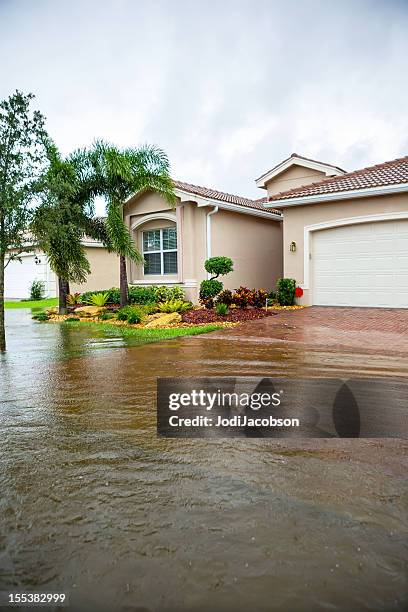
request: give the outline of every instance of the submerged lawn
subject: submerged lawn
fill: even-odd
[[[118,326],[107,323],[88,323],[85,321],[66,321],[60,324],[72,327],[87,327],[95,331],[100,331],[111,337],[130,337],[139,338],[145,342],[169,339],[184,336],[197,335],[221,329],[222,325],[216,323],[176,328],[150,329],[134,327]]]
[[[58,304],[58,298],[50,298],[46,299],[33,301],[5,301],[5,309],[32,308],[45,308],[55,306]]]

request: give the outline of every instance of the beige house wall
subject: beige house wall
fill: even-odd
[[[225,288],[234,289],[241,285],[268,290],[274,289],[277,278],[281,277],[283,272],[282,251],[282,222],[278,221],[221,210],[212,217],[212,256],[222,255],[231,257],[234,263],[234,271],[221,279]]]
[[[203,265],[207,257],[207,213],[213,210],[213,206],[198,206],[193,202],[178,202],[173,211],[158,194],[146,193],[130,200],[125,207],[125,222],[132,232],[135,242],[141,250],[142,243],[142,231],[149,229],[162,228],[176,225],[178,238],[178,275],[144,276],[143,266],[128,262],[129,283],[137,284],[161,284],[182,286],[188,299],[197,302],[200,282],[208,277]],[[268,289],[273,287],[277,277],[282,275],[282,230],[280,221],[258,217],[248,214],[230,212],[221,209],[211,217],[212,238],[211,256],[222,255],[229,256],[234,260],[235,268],[234,273],[225,278],[225,287],[233,289],[242,284]]]
[[[117,255],[108,252],[104,247],[85,247],[86,255],[90,264],[91,272],[86,282],[82,284],[70,283],[70,292],[80,292],[101,290],[119,286],[119,259]]]
[[[268,196],[269,197],[277,193],[289,190],[293,188],[317,182],[327,178],[327,175],[323,172],[311,169],[298,165],[293,165],[285,171],[281,173],[266,183],[266,187]]]
[[[327,222],[366,216],[408,211],[408,194],[403,193],[384,196],[357,198],[335,202],[287,207],[282,209],[284,214],[283,229],[283,248],[284,276],[295,278],[299,285],[304,285],[304,232],[306,226]],[[311,286],[305,290],[302,303],[311,304]],[[311,232],[310,251],[305,257],[312,256],[313,242],[313,232]],[[296,242],[296,252],[291,252],[289,247],[292,241]],[[310,266],[314,261],[310,260]]]

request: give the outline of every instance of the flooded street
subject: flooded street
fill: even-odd
[[[299,612],[314,610],[407,610],[408,600],[407,569],[408,551],[408,441],[396,440],[307,440],[302,443],[266,440],[169,440],[156,438],[156,377],[161,376],[389,376],[408,377],[408,360],[402,357],[320,349],[282,342],[264,341],[234,335],[235,330],[138,346],[134,339],[108,338],[64,325],[33,323],[27,310],[8,311],[8,353],[0,357],[1,498],[0,503],[0,591],[38,590],[68,593],[71,610],[127,611],[158,610],[281,610]]]

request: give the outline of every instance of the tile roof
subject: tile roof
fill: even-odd
[[[408,183],[408,156],[386,162],[344,174],[340,176],[332,177],[310,184],[275,194],[269,198],[269,201],[284,200],[288,200],[293,198],[331,194],[359,189],[364,189],[384,186],[402,183]]]
[[[256,209],[275,214],[282,215],[281,211],[270,208],[266,208],[262,203],[267,201],[267,197],[255,200],[254,200],[204,187],[174,180],[173,183],[175,188],[201,197],[244,207]]]

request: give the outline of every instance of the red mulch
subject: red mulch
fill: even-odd
[[[196,324],[218,322],[236,322],[245,321],[262,318],[266,316],[270,316],[276,313],[262,309],[253,308],[241,309],[237,308],[235,309],[231,309],[227,315],[222,316],[218,315],[214,309],[208,310],[210,309],[191,310],[182,314],[182,321],[186,323],[191,323]]]

